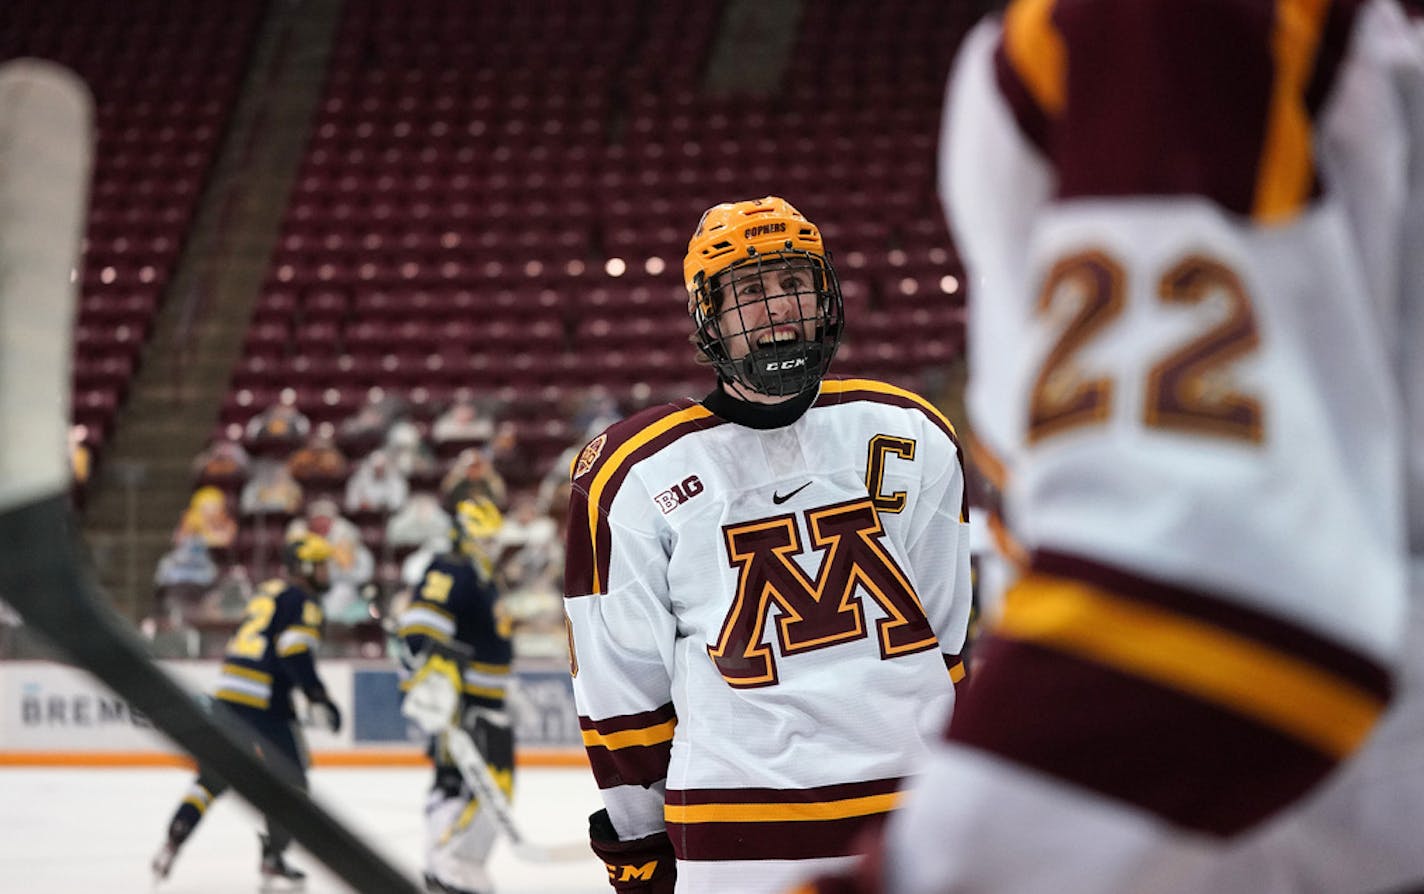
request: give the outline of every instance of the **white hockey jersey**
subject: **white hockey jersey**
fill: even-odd
[[[855,834],[894,807],[902,780],[921,763],[950,711],[970,607],[969,542],[962,461],[950,422],[922,398],[887,384],[866,380],[827,380],[805,399],[770,409],[733,401],[720,391],[702,403],[686,400],[652,408],[618,423],[589,443],[575,464],[568,529],[566,588],[575,695],[590,760],[614,826],[625,841],[667,830],[678,858],[679,889],[700,891],[778,891],[815,866],[852,854]]]
[[[1408,467],[1422,456],[1407,415],[1424,383],[1400,370],[1421,348],[1421,164],[1417,58],[1393,3],[1160,0],[1022,0],[966,38],[953,78],[944,125],[941,175],[946,209],[971,278],[969,417],[1002,493],[1006,549],[1024,563],[994,634],[976,649],[976,682],[957,707],[948,742],[893,825],[891,891],[1161,891],[1199,856],[1298,798],[1364,743],[1390,699],[1408,577]]]

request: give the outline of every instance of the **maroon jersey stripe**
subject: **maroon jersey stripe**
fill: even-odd
[[[666,803],[676,805],[735,804],[808,804],[890,794],[899,790],[905,781],[900,776],[878,779],[793,789],[763,788],[668,789]]]
[[[578,720],[581,730],[592,730],[604,735],[659,726],[676,717],[674,705],[670,702],[654,710],[596,720],[580,715]]]
[[[678,859],[687,861],[792,860],[854,855],[860,851],[865,833],[884,821],[884,813],[871,816],[799,822],[666,823]]]
[[[676,718],[674,706],[668,703],[654,710],[596,720],[582,715],[577,719],[583,732],[589,761],[600,789],[626,785],[648,786],[663,779],[666,775],[670,755],[671,733],[663,728]],[[648,735],[636,735],[645,731]]]
[[[593,774],[600,791],[623,785],[635,785],[647,787],[666,778],[670,759],[671,741],[654,745],[642,746],[631,746],[614,750],[599,746],[588,746],[586,751]]]
[[[895,805],[903,780],[897,777],[798,789],[751,788],[667,790],[667,827],[680,860],[727,860],[804,859],[855,854],[860,835],[882,820]]]
[[[1199,15],[1201,0],[1144,3],[1134,0],[1075,2],[1020,0],[1006,13],[1004,34],[995,54],[996,81],[1024,136],[1048,157],[1056,173],[1059,198],[1150,195],[1200,195],[1237,214],[1271,222],[1291,217],[1319,192],[1308,124],[1331,89],[1352,26],[1359,0],[1207,0],[1234,13],[1228,17]],[[1071,47],[1072,58],[1058,59],[1044,49]]]
[[[1299,797],[1336,765],[1334,760],[1294,740],[1236,714],[1129,675],[1040,646],[991,636],[976,646],[976,678],[960,697],[948,730],[949,740],[989,752],[1098,794],[1138,806],[1183,827],[1217,835],[1234,835]],[[1232,791],[1232,798],[1202,797],[1203,792]]]

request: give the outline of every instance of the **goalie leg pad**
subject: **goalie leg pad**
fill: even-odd
[[[426,841],[425,874],[450,889],[478,892],[491,890],[491,883],[485,866],[497,836],[497,824],[490,812],[481,810],[477,802],[467,794],[453,796],[438,788],[431,792],[426,809]]]

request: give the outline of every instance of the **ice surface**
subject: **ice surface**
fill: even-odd
[[[125,894],[152,891],[148,862],[163,840],[168,821],[193,776],[183,769],[74,769],[0,768],[0,891],[33,894]],[[423,844],[422,807],[431,776],[429,769],[385,769],[316,767],[310,773],[313,795],[345,820],[414,880],[419,876]],[[156,889],[163,894],[252,894],[257,891],[260,817],[231,792],[216,803],[178,857],[170,878]],[[588,769],[521,768],[517,771],[515,813],[527,838],[542,845],[586,840],[587,815],[600,806],[597,791]],[[490,866],[499,894],[605,894],[609,889],[603,867],[592,855],[575,862],[541,865],[520,862],[503,843],[497,845]],[[294,844],[289,862],[308,872],[307,893],[336,894],[352,890]]]

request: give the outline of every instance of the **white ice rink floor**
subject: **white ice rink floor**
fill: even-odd
[[[0,890],[19,894],[126,894],[156,890],[165,894],[252,894],[257,891],[260,817],[231,792],[215,803],[180,855],[169,879],[155,890],[147,864],[163,840],[169,819],[193,776],[184,769],[0,769],[0,778]],[[350,824],[414,882],[419,878],[422,849],[422,804],[432,774],[426,769],[316,768],[310,772],[313,796]],[[597,791],[588,769],[521,768],[517,771],[515,813],[527,838],[542,845],[586,840],[587,816],[599,806]],[[498,894],[605,894],[609,890],[602,865],[592,856],[573,862],[542,865],[520,862],[503,843],[497,845],[490,866]],[[340,894],[351,890],[296,844],[289,853],[291,863],[309,873],[305,890],[311,894]]]

